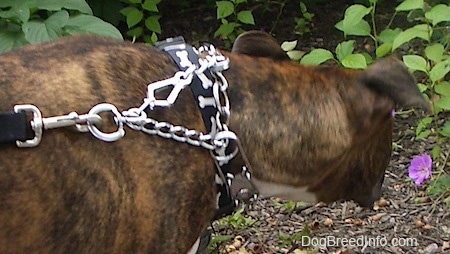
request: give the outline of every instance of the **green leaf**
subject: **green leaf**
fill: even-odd
[[[435,145],[432,150],[431,152],[433,160],[437,160],[439,157],[441,153],[441,147],[439,145]]]
[[[439,133],[442,135],[446,137],[450,137],[450,121],[448,120],[447,120],[443,127],[441,129]]]
[[[437,25],[438,23],[446,21],[450,21],[450,6],[442,4],[437,4],[439,5],[436,5],[430,10],[425,13],[425,17],[430,20],[432,21],[433,26]]]
[[[427,192],[431,195],[438,197],[444,195],[450,194],[450,175],[445,173],[444,174],[440,174],[437,179],[435,179],[432,183],[431,182],[427,188]]]
[[[303,13],[307,12],[307,6],[304,4],[306,3],[300,2],[300,9],[301,13]]]
[[[234,30],[235,28],[239,26],[238,24],[234,22],[229,22],[231,23],[226,23],[222,24],[216,31],[215,30],[214,37],[223,36],[227,36],[231,34]]]
[[[128,36],[137,38],[141,36],[143,33],[143,27],[139,27],[141,26],[133,28],[126,32],[126,33]]]
[[[407,67],[414,71],[418,70],[423,72],[428,73],[428,69],[429,69],[427,62],[422,56],[414,55],[404,55],[402,59],[403,59],[403,61]]]
[[[294,50],[297,45],[298,41],[299,40],[294,40],[296,41],[284,41],[281,45],[282,50],[285,51],[289,51]]]
[[[31,21],[24,23],[22,27],[22,31],[24,32],[25,38],[28,42],[32,44],[45,42],[50,40],[57,39],[59,36],[58,32],[53,29],[54,28],[47,26],[46,22],[38,21]]]
[[[425,117],[419,121],[419,123],[416,128],[416,137],[420,135],[425,130],[433,120],[431,117]]]
[[[213,246],[214,247],[221,244],[229,241],[235,237],[231,235],[214,235],[212,238],[210,243],[209,246]]]
[[[381,45],[376,49],[376,57],[379,58],[383,57],[387,55],[391,52],[392,48],[392,43],[385,43]]]
[[[287,52],[286,53],[290,59],[295,60],[293,61],[297,61],[299,60],[303,57],[305,53],[304,51],[296,50],[292,50]]]
[[[428,45],[425,49],[425,54],[427,58],[437,63],[441,61],[443,57],[445,50],[443,45],[439,43],[435,43],[435,44]]]
[[[361,20],[360,22],[353,27],[350,27],[346,34],[348,35],[363,36],[369,36],[371,31],[371,30],[370,26],[368,22],[364,20]]]
[[[14,5],[16,6],[12,6],[9,10],[5,11],[0,11],[0,18],[6,19],[13,20],[21,21],[21,23],[24,23],[28,21],[30,17],[30,12],[29,7],[28,7],[24,5],[18,5],[20,6]]]
[[[18,47],[24,45],[26,42],[24,35],[21,31],[8,31],[0,30],[0,53],[2,53]]]
[[[428,86],[422,83],[418,83],[417,86],[419,90],[421,93],[425,92],[428,88]]]
[[[137,4],[142,2],[142,0],[127,0],[131,3]]]
[[[417,139],[420,140],[424,140],[428,138],[428,137],[431,133],[431,131],[429,130],[425,130],[423,131],[417,135],[416,136]]]
[[[450,60],[446,60],[438,63],[432,68],[429,74],[429,76],[432,82],[435,82],[445,77],[450,71]]]
[[[132,11],[138,8],[132,6],[128,6],[123,8],[120,11],[121,14],[125,16],[126,16]]]
[[[397,11],[408,11],[416,9],[422,9],[424,5],[424,1],[422,0],[405,0],[394,9]]]
[[[87,15],[83,14],[80,14],[75,16],[70,17],[64,29],[67,33],[71,34],[82,33],[90,33],[114,38],[118,39],[123,40],[123,38],[120,32],[117,28],[106,22],[94,16]]]
[[[159,21],[159,19],[162,17],[159,15],[152,15],[154,16],[149,16],[145,21],[145,25],[150,31],[155,32],[159,34],[161,34],[161,27]]]
[[[16,4],[17,4],[18,1],[16,0],[3,0],[1,1],[0,2],[0,8],[8,8],[14,6]]]
[[[432,28],[428,25],[424,24],[420,24],[401,32],[394,40],[393,43],[392,50],[396,49],[403,44],[408,42],[415,38],[421,38],[427,41],[431,40],[430,39],[430,35],[429,32]]]
[[[145,0],[143,4],[142,3],[142,8],[146,10],[155,12],[159,12],[157,5],[159,2],[160,4],[160,0]]]
[[[344,27],[343,25],[343,21],[338,22],[335,26],[338,29],[344,32],[345,35],[365,36],[371,35],[370,34],[371,29],[368,22],[364,20],[362,20],[354,26],[350,27]]]
[[[374,61],[372,57],[369,53],[365,52],[360,53],[364,56],[366,61],[367,65],[368,66],[374,62],[372,61]]]
[[[242,4],[240,3],[245,3],[248,1],[246,0],[233,0],[233,2],[237,5]]]
[[[156,33],[154,31],[151,35],[147,35],[147,34],[143,36],[144,42],[148,44],[153,45],[158,41],[158,37]]]
[[[347,56],[353,53],[354,50],[355,40],[348,40],[350,41],[345,41],[338,44],[335,51],[336,51],[336,55],[338,60],[341,61]]]
[[[143,17],[143,12],[135,7],[132,7],[126,10],[126,20],[128,27],[129,28],[130,28],[136,25],[142,21]]]
[[[62,10],[51,15],[45,22],[46,25],[56,31],[60,31],[64,25],[65,25],[69,18],[70,17],[68,12],[66,10]]]
[[[91,15],[93,14],[91,9],[85,0],[40,0],[36,2],[36,7],[41,10],[58,11],[62,10],[63,8],[69,10],[74,10],[78,11],[82,13]]]
[[[351,54],[347,56],[341,62],[344,67],[354,69],[363,69],[367,68],[367,64],[366,59],[362,54]]]
[[[450,97],[443,97],[441,98],[437,101],[435,103],[436,106],[442,109],[446,110],[450,110]]]
[[[153,45],[154,44],[158,41],[158,37],[156,33],[152,33],[151,37],[151,41]]]
[[[444,81],[439,83],[434,86],[434,89],[436,93],[447,97],[450,97],[450,82],[448,81]]]
[[[318,48],[320,49],[315,49],[310,52],[304,56],[303,57],[300,62],[300,64],[307,65],[319,65],[322,63],[326,62],[327,60],[334,59],[333,54],[328,50]]]
[[[14,47],[15,41],[15,37],[16,33],[12,33],[4,31],[0,31],[0,53],[1,53],[12,50]]]
[[[229,16],[234,13],[234,6],[232,2],[228,1],[216,1],[217,9],[217,19],[221,19]]]
[[[245,24],[248,24],[255,25],[254,19],[251,11],[240,11],[237,15],[237,19],[241,22]]]
[[[391,29],[386,29],[380,32],[380,33],[377,38],[379,40],[382,42],[386,43],[390,43],[392,46],[392,44],[394,40],[402,31],[401,29],[397,28],[393,30]]]
[[[348,30],[357,25],[363,18],[365,16],[371,12],[372,8],[373,7],[366,7],[362,5],[358,4],[354,4],[347,8],[344,15],[343,26],[345,30]]]
[[[94,15],[93,14],[92,10],[85,0],[63,0],[65,1],[60,1],[64,3],[63,6],[64,9],[72,10],[76,10],[84,14]],[[39,0],[40,3],[41,0]],[[56,1],[58,0],[54,0]]]

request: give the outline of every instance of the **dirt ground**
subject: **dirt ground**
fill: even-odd
[[[291,210],[287,202],[275,199],[260,200],[246,207],[242,216],[250,220],[252,224],[237,229],[229,225],[225,226],[217,222],[213,226],[217,238],[228,236],[235,238],[220,244],[213,252],[226,253],[388,253],[450,253],[450,208],[440,200],[436,200],[426,195],[425,186],[417,187],[408,179],[407,170],[412,157],[423,152],[430,152],[434,144],[434,140],[419,141],[415,139],[415,127],[420,117],[414,112],[396,116],[394,135],[394,141],[397,147],[393,153],[391,162],[386,172],[382,200],[372,209],[364,209],[351,202],[338,202],[328,205],[319,204],[311,207],[300,205]],[[343,40],[343,36],[333,25],[342,18],[345,8],[354,1],[327,1],[323,4],[308,7],[309,12],[316,14],[312,21],[312,33],[301,36],[294,34],[294,17],[299,16],[298,1],[288,1],[282,11],[279,20],[277,19],[280,9],[278,4],[272,4],[270,11],[258,5],[253,12],[256,22],[256,28],[271,32],[280,43],[287,40],[299,40],[299,49],[307,51],[315,47],[323,47],[333,51],[338,43]],[[226,46],[222,40],[213,38],[214,31],[218,27],[214,9],[198,7],[175,11],[173,16],[161,18],[163,33],[160,38],[182,35],[190,42],[209,41],[220,47]],[[351,246],[340,243],[335,246],[317,246],[303,249],[300,241],[295,242],[291,239],[303,230],[307,225],[312,238],[357,239],[365,236],[371,239],[371,244],[363,246],[357,243]],[[396,2],[384,0],[380,5],[378,19],[381,23],[389,21],[391,11]],[[358,39],[358,47],[371,51],[370,42]],[[449,164],[445,168],[449,172]],[[447,162],[442,159],[441,164]]]

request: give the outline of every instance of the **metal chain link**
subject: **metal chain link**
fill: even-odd
[[[157,135],[161,137],[169,139],[173,139],[179,142],[183,142],[187,143],[191,145],[202,147],[211,151],[216,149],[216,147],[220,147],[223,145],[220,141],[214,142],[210,134],[204,134],[199,131],[187,128],[183,126],[174,125],[170,123],[166,122],[161,122],[151,118],[147,117],[146,113],[142,110],[139,116],[135,115],[129,111],[126,111],[122,113],[124,115],[120,121],[124,122],[127,126],[134,130],[141,131],[147,134],[152,135]]]
[[[191,145],[202,147],[211,151],[215,151],[226,148],[228,138],[236,139],[235,134],[228,129],[227,125],[230,113],[229,99],[227,93],[228,84],[221,72],[228,68],[229,59],[215,50],[213,45],[207,46],[203,46],[198,49],[199,54],[206,53],[206,57],[199,60],[200,66],[191,65],[186,71],[179,71],[171,78],[153,83],[148,85],[147,97],[139,108],[132,108],[123,112],[121,116],[116,116],[116,122],[125,124],[131,128],[152,135],[157,135],[161,137],[187,143]],[[199,75],[207,70],[210,70],[214,78],[213,91],[214,99],[218,109],[218,113],[215,118],[215,125],[216,133],[205,134],[196,130],[189,129],[183,126],[174,125],[168,122],[161,122],[148,117],[144,111],[148,106],[151,109],[156,106],[166,107],[172,105],[175,101],[182,89],[191,84],[192,80],[194,74]],[[155,94],[159,89],[168,87],[169,86],[173,87],[166,99],[156,99]],[[218,160],[225,160],[225,156],[218,156]],[[221,133],[221,135],[216,134]]]

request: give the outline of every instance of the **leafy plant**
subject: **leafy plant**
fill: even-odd
[[[133,40],[138,39],[142,39],[147,43],[154,44],[158,39],[158,34],[161,34],[161,26],[159,20],[162,17],[159,13],[158,5],[162,0],[127,0],[128,6],[124,8],[120,12],[126,17],[126,21],[128,28],[127,35],[133,38]]]
[[[227,242],[228,242],[233,239],[233,236],[231,235],[213,235],[211,239],[211,240],[208,245],[208,249],[209,251],[213,251],[215,249],[219,246]]]
[[[450,63],[449,46],[448,42],[449,36],[448,25],[450,22],[450,18],[448,14],[450,10],[450,5],[438,4],[432,7],[422,1],[414,0],[407,0],[398,5],[396,11],[409,11],[408,17],[415,16],[411,19],[419,24],[400,32],[393,42],[392,49],[396,49],[401,45],[405,43],[411,43],[413,40],[421,42],[424,46],[423,55],[414,55],[412,54],[403,56],[403,61],[411,71],[420,73],[424,77],[418,85],[420,89],[429,100],[433,106],[434,112],[433,116],[422,119],[416,129],[416,139],[425,139],[433,135],[437,141],[437,145],[432,149],[431,153],[434,159],[438,159],[443,154],[441,146],[447,141],[450,136],[450,120],[442,121],[441,113],[447,113],[450,109],[450,83],[444,79],[450,72]],[[449,188],[450,190],[449,174],[445,172],[443,167],[440,167],[436,175],[430,183],[427,189],[428,193],[433,196],[450,195]]]
[[[219,222],[220,225],[227,225],[231,226],[236,229],[244,229],[254,224],[257,221],[252,218],[243,214],[245,208],[241,208],[236,211],[236,212],[229,216],[220,219]]]
[[[94,16],[90,7],[84,0],[63,0],[59,1],[45,0],[4,0],[0,2],[0,52],[4,52],[28,43],[39,43],[55,39],[67,35],[79,33],[93,33],[122,39],[120,32],[113,26]]]
[[[446,78],[450,72],[450,32],[449,28],[450,22],[450,3],[445,4],[441,3],[433,5],[431,1],[417,0],[405,0],[397,5],[390,21],[386,27],[378,33],[375,17],[378,0],[368,0],[367,5],[359,4],[353,4],[346,9],[343,19],[334,26],[344,33],[345,37],[352,36],[369,38],[373,42],[375,49],[374,56],[364,51],[356,52],[355,40],[347,40],[339,43],[334,52],[325,49],[317,48],[300,57],[300,64],[318,65],[331,60],[347,68],[364,69],[373,62],[374,58],[380,58],[399,50],[405,44],[414,46],[418,45],[421,50],[417,53],[412,50],[413,47],[403,47],[407,52],[403,54],[402,60],[409,69],[420,77],[418,87],[433,107],[433,115],[422,119],[416,129],[416,139],[426,139],[433,135],[438,142],[431,152],[433,159],[438,159],[442,154],[442,146],[450,137],[450,120],[443,119],[442,115],[450,112],[450,83]],[[407,12],[407,19],[411,22],[411,26],[404,29],[390,27],[395,16],[402,12]],[[442,180],[441,173],[447,176],[449,175],[441,168],[437,176],[431,181],[430,185],[435,186],[435,181],[444,181],[437,186],[446,186],[446,188],[432,188],[434,193],[448,189],[448,181]],[[288,55],[293,59],[298,60],[300,54],[292,52],[294,47],[287,47]]]
[[[239,34],[243,32],[242,25],[255,25],[254,17],[251,10],[246,9],[242,9],[243,4],[248,2],[245,0],[232,0],[230,1],[216,1],[217,11],[217,19],[221,21],[221,24],[214,34],[214,37],[220,37],[226,39],[230,42],[233,42]]]
[[[307,7],[304,2],[300,2],[299,6],[301,14],[301,16],[295,18],[295,25],[296,23],[294,30],[295,34],[302,35],[306,34],[310,32],[310,21],[311,23],[313,16],[314,18],[314,14],[308,12]]]
[[[224,217],[219,219],[219,226],[224,227],[231,227],[237,230],[245,229],[256,223],[256,220],[247,215],[244,215],[244,208],[240,208],[231,215]],[[224,243],[229,241],[234,238],[234,235],[223,235],[213,234],[211,241],[208,246],[208,250],[213,250]]]
[[[289,212],[291,212],[302,206],[303,206],[307,203],[301,202],[291,201],[291,200],[279,202],[280,201],[273,200],[274,206],[282,208]]]

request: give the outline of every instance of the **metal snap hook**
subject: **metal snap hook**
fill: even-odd
[[[109,142],[113,142],[118,140],[124,136],[125,132],[123,128],[123,122],[119,120],[122,116],[121,114],[114,105],[106,103],[102,103],[95,106],[89,111],[89,115],[99,114],[102,113],[110,111],[114,116],[115,122],[117,126],[117,131],[110,133],[106,133],[99,130],[93,123],[89,122],[87,124],[88,130],[97,138],[104,141]]]
[[[33,118],[30,123],[30,124],[35,136],[32,139],[24,141],[16,141],[16,145],[19,147],[33,147],[38,146],[40,142],[42,137],[43,128],[42,115],[40,111],[36,106],[28,104],[24,105],[15,105],[14,108],[14,112],[18,113],[19,112],[23,111],[28,112],[32,112],[33,114]]]

